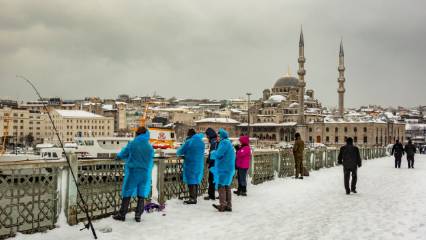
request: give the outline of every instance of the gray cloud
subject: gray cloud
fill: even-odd
[[[423,9],[425,5],[421,0],[369,1],[308,0],[270,1],[240,0],[236,1],[203,1],[197,0],[175,1],[170,0],[144,1],[0,1],[0,96],[16,99],[34,99],[33,94],[23,82],[15,78],[15,74],[22,74],[34,80],[46,96],[62,96],[66,98],[80,98],[86,96],[113,97],[121,93],[143,95],[155,92],[165,96],[216,98],[226,98],[244,96],[245,92],[252,92],[259,97],[263,89],[271,87],[277,78],[286,73],[288,64],[296,74],[299,28],[304,25],[307,78],[307,87],[316,90],[316,95],[325,105],[332,106],[337,105],[337,55],[340,38],[344,38],[346,69],[346,102],[350,106],[372,103],[386,105],[412,105],[425,104],[426,96],[422,88],[426,70],[424,66],[426,31],[423,25],[426,19]]]

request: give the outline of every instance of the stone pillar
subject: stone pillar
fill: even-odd
[[[67,178],[66,199],[66,206],[65,211],[67,219],[68,224],[72,225],[76,225],[78,223],[77,220],[77,200],[78,198],[77,185],[74,180],[72,176],[71,170],[73,171],[76,176],[77,179],[78,175],[78,164],[77,155],[72,153],[67,155],[71,166],[71,169],[68,168]]]

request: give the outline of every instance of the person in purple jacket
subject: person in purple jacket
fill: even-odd
[[[238,182],[238,190],[233,192],[235,193],[235,194],[243,196],[247,196],[247,173],[250,166],[251,156],[251,149],[249,143],[249,137],[247,136],[240,136],[239,140],[241,145],[237,146],[236,159],[236,163]]]

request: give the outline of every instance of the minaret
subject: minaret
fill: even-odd
[[[338,90],[339,104],[338,109],[339,117],[343,117],[344,113],[344,95],[345,91],[344,84],[345,80],[344,73],[345,69],[344,62],[344,56],[343,43],[342,40],[340,44],[339,59],[339,67],[338,65],[339,76],[338,80],[339,86]]]
[[[303,31],[302,28],[300,33],[299,48],[299,56],[298,60],[299,66],[298,73],[297,71],[299,78],[299,85],[298,83],[299,89],[299,111],[298,124],[303,124],[305,123],[304,114],[304,98],[305,88],[306,84],[304,78],[306,72],[304,68],[305,59],[304,54],[304,44]]]

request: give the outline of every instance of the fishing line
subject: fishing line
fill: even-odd
[[[85,213],[88,223],[83,225],[86,226],[81,230],[86,229],[91,230],[91,231],[93,235],[94,239],[97,239],[97,235],[94,227],[91,220],[86,202],[83,197],[78,184],[75,174],[72,169],[68,155],[65,152],[65,150],[62,139],[60,137],[59,133],[47,107],[41,95],[38,90],[35,86],[30,80],[23,76],[18,75],[15,77],[25,80],[32,88],[41,101],[43,106],[43,108],[47,114],[52,125],[54,131],[59,141],[61,149],[62,149],[65,154],[66,161],[68,165],[69,169],[69,170],[76,185],[78,195],[83,206],[82,207],[79,203],[78,205]]]

